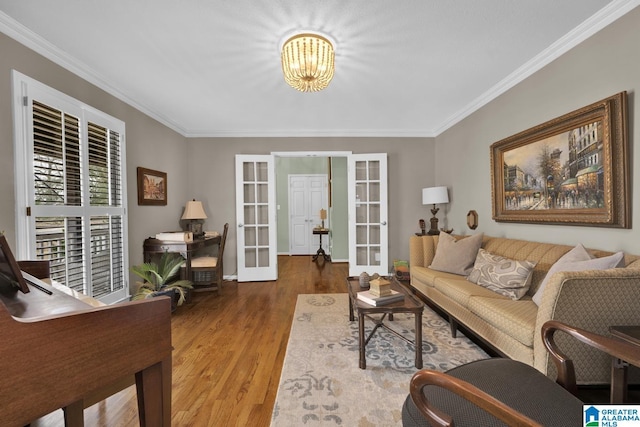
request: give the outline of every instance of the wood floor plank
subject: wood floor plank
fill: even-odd
[[[225,282],[219,295],[212,293],[196,293],[191,304],[180,306],[172,317],[173,368],[172,375],[172,426],[269,426],[276,395],[297,296],[301,294],[320,293],[344,293],[348,267],[347,263],[312,262],[310,256],[278,256],[279,277],[277,281],[241,283]],[[139,426],[135,387],[130,387],[85,410],[85,425],[100,427]],[[32,423],[32,427],[57,427],[64,426],[61,409]]]

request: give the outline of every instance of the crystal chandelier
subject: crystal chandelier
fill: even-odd
[[[282,65],[285,81],[294,88],[302,92],[319,91],[327,87],[334,75],[334,49],[332,43],[325,37],[310,33],[296,34],[287,40],[283,45],[281,53]]]

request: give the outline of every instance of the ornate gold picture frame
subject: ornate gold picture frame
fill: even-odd
[[[630,169],[628,157],[627,122],[627,95],[625,91],[492,144],[490,150],[491,159],[493,219],[500,222],[535,223],[630,228],[630,196],[629,185]]]

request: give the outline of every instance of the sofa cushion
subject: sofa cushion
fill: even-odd
[[[503,256],[517,260],[528,260],[537,263],[532,276],[531,285],[527,294],[533,295],[539,287],[547,272],[555,262],[565,254],[572,249],[573,246],[537,242],[505,238],[491,237],[486,236],[482,246],[482,248],[493,254]]]
[[[439,234],[438,243],[434,257],[430,267],[431,269],[446,272],[467,276],[471,271],[478,251],[482,243],[483,233],[477,234],[466,238],[458,239],[446,233]]]
[[[490,290],[515,300],[522,298],[529,288],[532,274],[535,263],[530,261],[522,261],[514,260],[501,256],[492,254],[480,247],[472,270],[467,278],[470,282],[475,283]]]
[[[508,297],[501,295],[490,290],[472,283],[471,283],[464,278],[458,276],[458,279],[444,278],[436,278],[434,284],[435,289],[462,306],[467,307],[469,299],[473,296],[482,296],[488,298],[492,298],[510,300]]]
[[[623,266],[624,260],[624,252],[619,252],[606,257],[596,258],[592,258],[582,245],[578,245],[559,259],[549,270],[540,286],[534,295],[532,299],[537,305],[540,305],[544,289],[549,280],[556,272],[565,271],[574,271],[603,270]]]
[[[433,288],[436,278],[456,279],[460,279],[461,276],[455,274],[433,270],[427,267],[412,267],[411,270],[412,280],[420,282],[429,286]]]
[[[467,306],[469,310],[488,323],[528,347],[533,347],[536,320],[538,308],[529,298],[516,301],[509,299],[504,299],[488,298],[480,296],[474,296],[469,299]]]

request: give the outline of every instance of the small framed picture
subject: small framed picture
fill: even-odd
[[[167,173],[141,167],[137,167],[137,174],[138,200],[138,205],[167,205]]]

